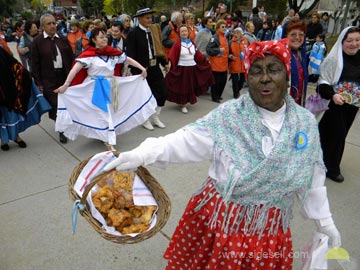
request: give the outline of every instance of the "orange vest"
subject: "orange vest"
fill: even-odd
[[[189,37],[194,43],[196,35],[198,33],[198,29],[194,26],[190,26],[188,23],[187,26],[189,34]]]
[[[227,40],[223,32],[217,31],[216,35],[217,34],[218,35],[220,44],[219,48],[225,48],[224,53],[223,51],[220,55],[214,56],[210,56],[209,59],[209,63],[210,61],[212,71],[221,72],[227,71],[228,69],[228,64],[229,48]]]
[[[82,40],[82,44],[83,48],[86,48],[89,42],[85,34],[84,34],[79,30],[75,33],[70,32],[67,37],[67,38],[72,49],[73,53],[75,53],[75,48],[76,42],[81,36]]]
[[[240,53],[247,49],[248,46],[248,42],[246,38],[242,37],[240,41],[235,41],[234,39],[231,41],[230,52],[234,57],[234,60],[231,60],[229,64],[229,69],[230,73],[244,73],[245,71],[244,61],[240,58]]]
[[[178,34],[175,30],[172,22],[169,22],[169,26],[171,27],[171,31],[168,37],[168,40],[172,40],[174,43],[179,39],[179,35]],[[169,53],[171,49],[172,48],[168,48],[164,47],[165,54],[168,59],[168,57]]]

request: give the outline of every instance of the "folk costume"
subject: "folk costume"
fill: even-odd
[[[248,93],[237,99],[231,100],[221,105],[204,117],[167,136],[147,139],[137,148],[127,153],[123,153],[129,168],[136,164],[165,166],[174,163],[210,161],[209,176],[200,190],[194,194],[187,206],[164,255],[168,262],[166,270],[173,269],[239,269],[244,270],[267,269],[292,269],[292,247],[290,225],[295,195],[300,199],[300,205],[305,218],[319,219],[321,224],[333,223],[324,186],[325,174],[316,121],[310,112],[296,104],[290,96],[286,94],[284,104],[279,110],[272,112],[257,106]],[[290,55],[285,47],[271,41],[253,44],[249,48],[245,56],[245,64],[249,69],[249,64],[257,58],[263,58],[267,52],[275,55],[285,64],[287,73],[290,73]],[[118,168],[125,168],[120,163]]]
[[[8,144],[9,140],[15,141],[20,133],[24,131],[28,128],[39,123],[43,114],[51,109],[51,107],[37,87],[33,82],[30,74],[15,58],[10,55],[2,48],[0,48],[0,68],[1,72],[0,81],[0,136],[2,145]]]
[[[360,107],[346,103],[340,106],[335,104],[332,98],[334,94],[342,92],[350,92],[355,90],[360,84],[360,52],[358,51],[355,55],[349,56],[343,52],[342,41],[345,35],[351,27],[347,27],[342,31],[330,52],[320,66],[319,88],[319,92],[322,98],[330,100],[329,107],[325,112],[319,124],[320,138],[324,156],[324,161],[328,171],[328,176],[336,176],[340,174],[340,165],[345,146],[346,137],[352,125],[359,108]],[[352,98],[354,102],[356,97]]]
[[[79,134],[89,138],[94,138],[108,143],[111,145],[116,145],[116,136],[124,133],[140,125],[153,114],[155,114],[156,102],[146,81],[140,75],[124,77],[118,77],[120,73],[120,65],[126,61],[126,55],[118,50],[108,46],[103,49],[97,49],[93,47],[89,47],[75,60],[82,64],[84,69],[77,73],[71,85],[64,94],[59,94],[58,103],[58,112],[55,129],[60,132],[64,132],[65,136],[72,140],[76,139]]]
[[[189,39],[183,40],[183,39],[176,41],[170,51],[169,58],[171,62],[171,69],[167,74],[165,78],[167,93],[167,100],[179,104],[184,105],[188,103],[193,104],[197,103],[197,97],[206,93],[208,89],[214,82],[213,75],[209,63],[197,48],[195,44]]]
[[[161,112],[161,108],[165,105],[166,97],[166,87],[163,73],[160,67],[160,65],[164,67],[168,62],[165,56],[165,53],[161,43],[161,32],[159,24],[153,24],[148,28],[147,28],[140,24],[131,30],[127,37],[127,41],[126,54],[130,57],[138,62],[147,69],[147,75],[146,79],[155,98],[157,103],[156,113],[143,125],[146,129],[153,130],[153,124],[161,128],[165,128],[165,125],[160,121],[159,116]],[[138,9],[134,17],[155,13],[149,8]],[[142,73],[141,71],[134,67],[130,66],[131,72],[133,75]]]

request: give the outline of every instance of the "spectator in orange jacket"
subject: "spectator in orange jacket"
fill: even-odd
[[[229,70],[231,75],[233,94],[234,99],[240,97],[240,91],[242,88],[245,81],[245,68],[243,60],[245,52],[249,44],[247,40],[244,36],[243,30],[239,27],[233,30],[233,37],[229,44],[229,59],[230,61],[229,66]]]
[[[215,84],[212,86],[211,90],[212,102],[220,103],[222,94],[224,90],[227,80],[228,63],[229,49],[227,38],[225,37],[226,29],[226,20],[219,20],[216,25],[216,33],[212,37],[209,42],[206,49],[209,59],[215,80]]]
[[[75,56],[79,55],[81,52],[81,50],[77,50],[76,48],[76,44],[80,38],[81,40],[81,42],[82,48],[86,48],[88,45],[88,40],[86,36],[80,29],[80,24],[77,20],[73,20],[70,22],[70,26],[71,30],[67,37],[68,40],[73,52]]]
[[[196,35],[198,32],[198,30],[195,24],[195,18],[194,14],[190,13],[186,13],[184,17],[186,26],[187,26],[189,34],[189,37],[194,43]]]

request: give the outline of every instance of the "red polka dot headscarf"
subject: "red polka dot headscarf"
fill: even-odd
[[[265,58],[265,54],[272,54],[278,57],[284,64],[286,68],[287,74],[290,75],[290,53],[288,45],[288,38],[278,40],[272,40],[260,42],[253,42],[248,48],[245,53],[244,59],[245,69],[245,77],[247,78],[250,67],[254,60],[258,58]]]

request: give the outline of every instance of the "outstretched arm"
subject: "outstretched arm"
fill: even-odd
[[[195,131],[190,128],[186,127],[163,137],[146,139],[140,146],[128,152],[120,153],[118,158],[106,166],[104,170],[108,171],[114,168],[121,171],[133,170],[140,166],[153,165],[164,167],[169,164],[174,163],[197,162],[206,160],[210,160],[213,147],[213,140],[206,131]]]
[[[63,85],[53,91],[56,93],[64,93],[74,78],[77,73],[83,68],[83,66],[80,62],[76,62],[69,73],[66,80]]]
[[[127,64],[135,67],[141,70],[142,71],[141,74],[142,77],[145,78],[147,77],[147,72],[146,70],[142,65],[132,58],[128,56],[127,55],[127,60],[124,62]]]

